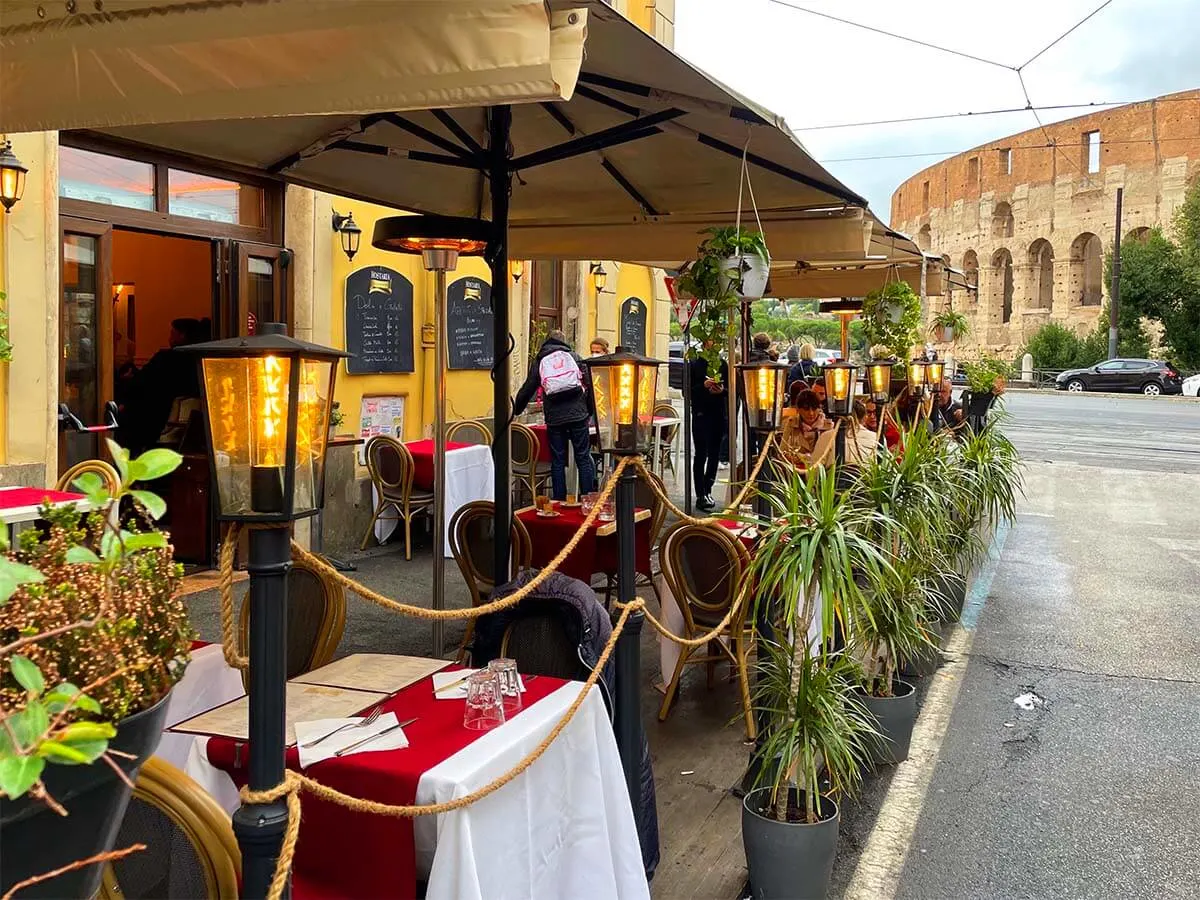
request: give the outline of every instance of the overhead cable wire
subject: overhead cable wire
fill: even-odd
[[[982,148],[969,148],[961,150],[929,151],[901,154],[876,155],[822,159],[818,160],[821,164],[830,163],[868,161],[943,156],[958,156],[977,150],[981,152],[997,152],[1004,149],[1013,152],[1032,150],[1045,150],[1056,149],[1062,152],[1065,145],[1051,141],[1043,144],[1030,144],[1007,147]],[[1180,136],[1182,137],[1101,140],[1099,145],[1130,144],[1178,141],[1196,141],[1196,136]]]
[[[1017,71],[1024,69],[1068,36],[1073,32],[1108,6],[1113,0],[1105,0],[1100,5],[1091,12],[1053,40],[1018,67]]]

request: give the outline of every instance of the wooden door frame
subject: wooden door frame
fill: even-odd
[[[276,276],[273,280],[273,294],[272,301],[274,309],[282,313],[290,335],[295,332],[294,276],[292,270],[293,253],[282,246],[234,240],[230,242],[229,262],[231,270],[235,275],[230,286],[233,299],[232,306],[235,312],[237,327],[236,335],[244,335],[249,311],[248,306],[247,288],[249,284],[249,261],[251,257],[270,258],[276,268]]]
[[[112,223],[59,215],[59,288],[58,295],[59,346],[57,351],[58,365],[58,403],[62,403],[65,393],[65,352],[69,322],[66,315],[65,296],[65,238],[69,233],[97,238],[96,314],[97,368],[97,416],[103,415],[105,404],[113,398],[113,314],[111,298],[112,282],[112,242],[113,228]],[[65,469],[65,448],[60,434],[57,451],[59,474]],[[87,425],[101,424],[97,421],[83,423]],[[51,415],[56,415],[57,405]]]

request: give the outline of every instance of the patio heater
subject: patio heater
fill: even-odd
[[[849,322],[862,313],[863,305],[861,299],[847,298],[842,298],[838,300],[822,302],[819,308],[821,312],[834,314],[838,316],[840,323],[840,336],[841,360],[846,362],[849,358]]]
[[[851,414],[857,386],[858,367],[845,361],[824,366],[824,379],[826,390],[826,412],[835,422],[835,461],[840,466],[845,460],[845,436],[843,423]]]
[[[594,400],[601,451],[616,456],[647,456],[652,452],[654,439],[653,416],[660,361],[623,351],[589,359],[586,367]],[[616,694],[614,728],[635,819],[640,820],[640,763],[642,740],[640,705],[640,638],[645,616],[639,611],[629,616],[616,647]],[[616,516],[618,547],[618,599],[624,604],[635,599],[636,562],[635,523],[635,488],[638,475],[631,465],[623,471],[617,487]]]
[[[446,272],[456,269],[459,256],[484,254],[492,234],[490,224],[477,219],[431,215],[412,215],[383,218],[376,223],[372,243],[379,250],[421,255],[424,269],[435,273],[434,329],[435,333],[434,512],[434,562],[432,608],[440,610],[445,608],[445,481],[446,427],[445,416],[446,398],[447,340],[445,332]],[[445,648],[443,620],[434,618],[432,625],[432,639],[435,656],[441,656]]]
[[[294,521],[316,515],[322,506],[328,427],[337,362],[349,354],[289,337],[283,323],[259,323],[256,335],[191,345],[185,349],[198,355],[211,473],[217,496],[217,518],[222,521],[254,526],[249,535],[249,682],[249,788],[263,791],[278,784],[284,777],[286,687],[287,579],[291,566],[290,534]],[[284,800],[266,804],[242,805],[232,817],[242,854],[246,897],[266,897],[288,817]]]

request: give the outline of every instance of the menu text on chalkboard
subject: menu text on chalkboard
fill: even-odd
[[[345,328],[346,350],[353,355],[346,361],[348,374],[391,373],[414,372],[413,325],[413,287],[411,282],[398,272],[383,266],[369,266],[348,275],[345,292]]]
[[[494,360],[494,350],[493,346],[495,323],[490,297],[491,286],[480,278],[466,277],[455,281],[448,286],[446,325],[447,331],[448,365],[451,370],[491,370]]]
[[[619,344],[631,352],[645,356],[646,352],[647,307],[643,301],[635,297],[629,297],[621,305],[620,316]]]

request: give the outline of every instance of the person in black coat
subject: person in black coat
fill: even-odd
[[[587,494],[595,490],[595,464],[590,452],[589,421],[592,415],[592,404],[584,362],[574,352],[562,331],[557,329],[550,332],[531,365],[526,379],[515,397],[513,416],[523,412],[540,387],[543,391],[543,415],[550,447],[552,497],[557,500],[565,500],[567,493],[565,469],[569,444],[579,473],[580,493]],[[553,376],[549,368],[556,364],[562,366]],[[556,353],[565,354],[549,360]]]
[[[722,441],[728,431],[728,366],[724,360],[720,365],[720,380],[715,379],[709,375],[706,361],[702,357],[689,361],[690,402],[693,454],[693,480],[699,508],[706,511],[713,509],[716,505],[712,495],[717,473]]]
[[[815,347],[810,343],[806,343],[799,349],[799,359],[791,367],[787,376],[786,385],[789,393],[795,383],[803,381],[807,386],[811,384],[810,379],[815,377],[819,369],[814,359],[815,353]]]

